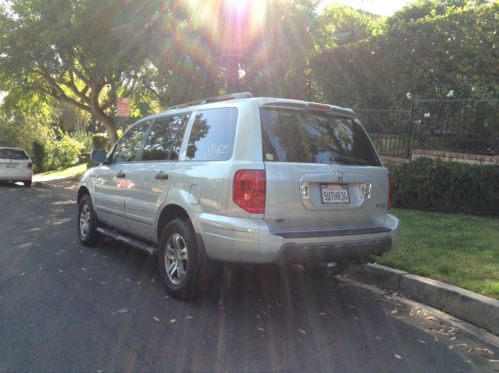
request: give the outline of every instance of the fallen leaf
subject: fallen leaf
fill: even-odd
[[[170,324],[172,324],[176,323],[176,319],[171,319],[170,322]]]
[[[58,270],[60,273],[64,273],[64,271],[60,269]]]
[[[153,319],[157,322],[160,322],[160,319],[158,317],[154,316],[153,315]]]
[[[468,351],[469,352],[477,352],[481,355],[485,357],[492,358],[495,356],[494,352],[487,348],[473,348]]]
[[[452,349],[456,347],[463,346],[467,346],[467,344],[463,343],[462,344],[458,344],[449,346],[449,349]]]
[[[115,312],[120,313],[127,313],[128,311],[127,309],[123,308],[119,309]]]
[[[452,341],[456,339],[455,335],[454,337],[452,337],[448,340]]]
[[[382,338],[378,336],[376,336],[376,337],[377,340],[381,340]]]
[[[488,361],[494,363],[499,363],[499,360],[492,359],[490,360]]]
[[[436,317],[429,315],[431,316],[427,316],[426,319],[427,320],[436,320]]]
[[[434,338],[435,342],[439,342],[439,340],[435,335]]]
[[[427,342],[423,340],[419,339],[418,338],[418,342],[423,343],[421,344],[426,344]]]
[[[398,359],[402,359],[402,357],[400,355],[396,354],[393,355]]]
[[[298,332],[304,335],[306,334],[306,332],[300,328],[298,328]]]
[[[397,309],[394,309],[389,313],[393,314],[397,314],[398,312],[398,310]]]
[[[266,331],[264,329],[260,327],[257,327],[255,328],[261,332],[262,332]]]
[[[325,316],[327,314],[322,312],[321,312],[319,313],[321,316]]]
[[[23,272],[19,274],[19,277],[21,277],[25,275],[25,272]]]
[[[85,271],[86,271],[86,268],[85,267],[81,267],[82,270]]]
[[[189,315],[184,318],[186,319],[193,319],[193,317]]]

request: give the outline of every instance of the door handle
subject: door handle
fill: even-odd
[[[121,171],[119,171],[117,175],[116,173],[116,177],[120,179],[123,178],[125,178],[126,174]]]
[[[155,179],[162,180],[168,180],[168,174],[167,174],[162,171],[159,172],[159,173],[155,175]]]

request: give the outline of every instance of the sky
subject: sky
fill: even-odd
[[[338,2],[351,7],[364,10],[378,15],[387,16],[391,15],[402,8],[409,3],[415,2],[413,0],[323,0],[319,7],[321,9],[329,4],[334,2]]]

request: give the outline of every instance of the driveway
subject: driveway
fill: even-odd
[[[215,371],[226,372],[246,371],[383,372],[470,372],[499,370],[498,349],[422,307],[398,302],[396,295],[369,289],[344,279],[332,278],[321,281],[306,276],[300,267],[281,269],[273,267],[234,267],[205,283],[198,301],[183,303],[170,298],[160,282],[156,268],[157,258],[108,240],[93,248],[82,247],[77,241],[75,217],[74,186],[61,184],[51,187],[26,188],[2,183],[0,193],[0,372],[34,371],[39,372]]]

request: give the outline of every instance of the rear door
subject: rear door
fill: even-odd
[[[0,148],[0,180],[7,180],[16,181],[16,178],[19,178],[23,180],[30,177],[32,172],[32,166],[31,161],[28,156],[24,151],[19,149],[5,148]]]
[[[159,206],[166,197],[172,178],[175,165],[178,159],[184,132],[191,113],[184,113],[164,117],[156,118],[149,132],[139,161],[133,164],[133,169],[129,171],[127,176],[129,185],[126,192],[125,207],[125,215],[128,221],[128,231],[135,235],[148,240],[154,240],[154,233],[153,226]]]
[[[386,211],[387,193],[387,170],[382,167],[378,156],[362,126],[355,119],[326,111],[312,110],[296,107],[281,107],[264,105],[260,109],[263,143],[263,157],[265,164],[267,183],[266,206],[264,218],[274,233],[285,232],[289,235],[299,237],[302,232],[305,236],[315,231],[319,236],[326,231],[343,231],[346,235],[351,229],[368,232],[380,224],[380,220]]]

